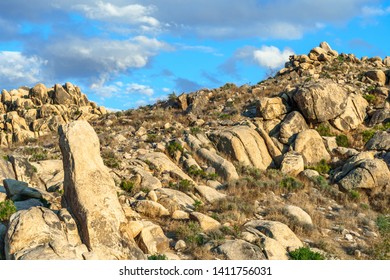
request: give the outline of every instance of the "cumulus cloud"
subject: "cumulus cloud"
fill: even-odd
[[[154,90],[149,86],[135,83],[131,83],[127,86],[126,91],[126,92],[132,94],[134,93],[148,96],[152,96],[154,94]]]
[[[0,51],[0,87],[5,88],[11,89],[9,88],[22,85],[31,85],[38,82],[44,80],[43,73],[43,69],[47,62],[41,58],[34,56],[26,56],[20,52]]]
[[[76,37],[63,38],[62,40],[53,41],[42,51],[44,55],[49,61],[49,65],[57,76],[63,76],[67,77],[71,76],[86,77],[101,77],[106,73],[111,75],[115,75],[121,72],[125,72],[131,68],[141,68],[147,65],[151,57],[155,56],[161,51],[170,47],[166,44],[156,39],[143,36],[138,36],[127,40],[112,40],[99,38],[83,39]]]
[[[138,4],[133,4],[121,6],[112,3],[99,1],[99,2],[92,4],[94,5],[84,4],[80,4],[73,6],[73,9],[79,10],[85,14],[87,18],[92,19],[110,22],[123,23],[134,25],[139,25],[143,30],[147,30],[158,29],[160,26],[160,22],[155,18],[151,15],[155,12],[156,8],[154,5],[145,6]]]
[[[291,49],[287,48],[286,48],[282,51],[276,47],[272,46],[262,46],[261,48],[253,51],[253,57],[255,62],[260,66],[275,69],[283,66],[286,61],[288,61],[290,55],[293,55],[294,53]]]
[[[258,48],[251,46],[247,46],[236,50],[232,57],[227,60],[220,66],[220,70],[225,73],[234,76],[238,76],[238,64],[242,63],[256,65],[268,69],[275,69],[283,67],[284,63],[289,60],[289,56],[294,54],[293,50],[289,48],[285,48],[282,50],[274,46],[268,46],[264,45]]]

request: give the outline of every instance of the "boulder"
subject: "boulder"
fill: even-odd
[[[14,201],[19,201],[24,200],[30,198],[42,199],[43,198],[42,193],[38,190],[34,188],[28,187],[28,183],[19,181],[12,179],[4,179],[3,182],[8,197]]]
[[[170,215],[169,211],[163,206],[160,204],[156,202],[148,200],[139,200],[134,203],[134,207],[137,212],[145,215],[152,218],[166,216]]]
[[[388,184],[388,180],[390,177],[390,173],[389,169],[387,165],[383,160],[370,157],[363,156],[359,154],[359,155],[353,157],[345,163],[341,170],[335,173],[333,179],[340,187],[342,189],[348,191],[356,189],[372,189],[376,188],[380,189]]]
[[[374,136],[366,143],[365,148],[365,149],[370,150],[377,150],[390,151],[390,130],[389,132],[385,131],[377,131]]]
[[[221,193],[215,189],[207,186],[202,185],[199,185],[195,186],[195,188],[199,194],[203,197],[204,197],[207,202],[212,203],[218,200],[225,198],[226,196],[225,194]]]
[[[246,126],[236,126],[231,128],[210,133],[209,138],[215,143],[218,150],[229,158],[238,161],[244,165],[251,166],[264,170],[273,165],[273,160],[268,151],[266,143],[256,130]]]
[[[297,104],[300,111],[309,122],[316,123],[324,122],[336,118],[344,112],[347,105],[347,92],[338,84],[330,80],[322,80],[324,81],[309,84],[300,88],[294,96],[294,99]]]
[[[301,208],[297,206],[292,205],[288,205],[284,207],[284,213],[289,217],[295,220],[302,225],[313,226],[313,223],[311,218],[310,215]]]
[[[347,131],[355,129],[364,121],[367,116],[366,110],[369,104],[360,94],[355,94],[348,97],[347,104],[344,112],[339,116],[332,121],[333,125],[338,129],[342,131]]]
[[[155,190],[156,194],[158,198],[158,202],[168,209],[172,214],[175,210],[193,210],[193,206],[195,202],[193,198],[190,197],[184,193],[177,190],[166,188],[160,188]]]
[[[217,252],[224,255],[228,260],[262,260],[266,259],[262,251],[259,247],[248,242],[243,240],[230,240],[221,245],[217,247]]]
[[[294,151],[301,153],[305,162],[305,165],[315,165],[323,159],[327,161],[331,159],[330,155],[326,149],[326,148],[321,137],[317,131],[312,129],[308,129],[299,133],[296,138],[294,145]]]
[[[301,154],[293,151],[285,154],[281,164],[281,168],[280,169],[282,172],[291,176],[296,176],[301,172],[304,170],[304,160]]]
[[[190,215],[190,219],[191,219],[199,223],[203,231],[211,231],[219,229],[221,226],[221,224],[219,222],[212,218],[204,214],[197,212],[191,212]]]
[[[294,112],[289,113],[283,121],[280,126],[280,130],[279,137],[280,142],[284,144],[289,144],[289,145],[293,143],[297,134],[300,132],[309,128],[304,118],[299,112],[295,111],[292,111]]]
[[[18,211],[23,210],[27,210],[33,207],[42,206],[44,206],[41,200],[32,198],[30,199],[29,199],[21,201],[15,201],[14,204],[17,210]]]
[[[47,103],[49,98],[48,93],[48,91],[45,85],[41,83],[39,83],[30,89],[29,95],[30,97],[33,101],[35,105],[41,105]]]
[[[169,250],[169,239],[165,236],[163,231],[160,226],[156,225],[151,222],[144,222],[144,226],[140,233],[136,239],[137,242],[142,251],[146,254],[150,254],[163,253]]]
[[[287,114],[290,109],[288,104],[285,99],[284,99],[280,97],[264,97],[260,99],[257,116],[262,117],[266,120],[271,120],[277,118],[282,115]]]
[[[53,98],[54,104],[65,105],[69,105],[74,104],[72,96],[66,91],[62,85],[58,84],[56,84],[54,88],[54,93]]]
[[[0,159],[0,179],[1,183],[4,179],[15,179],[15,174],[11,163],[10,162],[3,159]]]
[[[98,137],[92,127],[85,121],[77,121],[59,127],[60,141],[60,146],[63,158],[64,172],[64,201],[70,211],[75,218],[78,225],[82,241],[98,258],[105,259],[133,259],[137,257],[132,253],[137,249],[131,244],[124,244],[120,229],[121,224],[126,221],[125,215],[118,200],[115,188],[115,184],[107,169],[104,165],[100,153],[100,146]]]
[[[265,255],[268,260],[287,260],[289,259],[289,255],[285,247],[279,243],[279,242],[272,238],[268,237],[264,235],[261,240],[261,242],[263,249]]]
[[[245,227],[251,227],[259,231],[268,237],[273,239],[277,241],[286,249],[293,250],[303,246],[302,242],[298,238],[291,230],[288,226],[282,223],[274,221],[262,220],[254,220],[245,224]]]
[[[81,255],[76,253],[76,247],[72,246],[68,241],[60,220],[51,210],[41,207],[34,207],[27,210],[23,210],[18,212],[11,217],[5,241],[5,253],[8,260],[18,259],[23,260],[44,260],[63,259],[65,260],[82,259]]]
[[[189,146],[194,150],[199,157],[214,168],[216,172],[223,180],[227,181],[231,180],[235,180],[239,178],[239,176],[233,164],[229,161],[218,155],[214,150],[210,150],[206,148],[202,148],[203,143],[198,139],[189,133],[186,137],[186,141]]]
[[[386,84],[386,74],[381,70],[370,70],[365,73],[365,76],[372,80],[372,81],[377,82],[382,86]]]

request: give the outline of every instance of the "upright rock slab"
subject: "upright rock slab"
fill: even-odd
[[[117,197],[115,190],[115,184],[103,162],[100,153],[100,146],[98,138],[92,127],[85,121],[77,121],[59,127],[60,141],[60,146],[63,158],[64,170],[64,197],[68,208],[75,218],[77,223],[82,241],[95,256],[93,257],[104,259],[113,259],[134,258],[128,250],[122,247],[122,240],[120,230],[121,224],[126,221],[125,216]]]

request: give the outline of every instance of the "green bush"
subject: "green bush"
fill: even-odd
[[[168,260],[168,257],[164,254],[155,254],[148,256],[148,260]]]
[[[365,94],[367,95],[363,95],[363,99],[364,98],[368,101],[366,102],[373,103],[375,101],[376,97],[375,95],[371,94]]]
[[[349,195],[352,200],[356,200],[355,201],[360,199],[360,193],[356,190],[350,190],[349,193]]]
[[[122,180],[120,184],[120,188],[125,191],[131,193],[133,191],[134,187],[134,182],[127,180]]]
[[[200,128],[196,126],[194,127],[192,127],[190,128],[191,134],[195,134],[194,135],[198,134],[202,132],[201,128]]]
[[[362,132],[363,140],[364,143],[366,143],[374,136],[376,131],[374,130],[366,130]]]
[[[346,135],[342,134],[341,134],[337,136],[336,137],[336,141],[337,145],[341,147],[346,147],[347,149],[350,145],[349,146],[349,141]]]
[[[390,216],[381,215],[377,217],[376,223],[378,227],[379,231],[382,235],[390,233]]]
[[[326,123],[322,123],[317,126],[316,131],[322,136],[333,136],[333,134],[331,132],[330,126]]]
[[[283,178],[280,183],[280,187],[281,187],[288,190],[289,191],[293,191],[297,189],[302,187],[304,185],[301,182],[292,177],[285,177],[287,178]]]
[[[108,167],[111,168],[119,168],[120,166],[121,161],[117,157],[113,151],[107,150],[103,152],[102,151],[102,156],[104,164]]]
[[[315,170],[321,174],[328,174],[331,168],[330,166],[325,159],[322,159],[320,162],[313,166],[309,166],[305,168],[307,169],[311,169]]]
[[[2,202],[0,202],[0,220],[1,222],[8,221],[12,214],[14,214],[16,211],[17,210],[12,200],[6,200]]]
[[[173,157],[177,151],[183,152],[184,150],[184,149],[181,144],[175,141],[171,141],[167,146],[167,151],[170,156]]]
[[[289,253],[292,260],[324,260],[325,258],[320,253],[314,252],[309,248],[305,247],[301,247]]]

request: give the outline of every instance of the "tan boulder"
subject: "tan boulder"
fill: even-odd
[[[202,185],[196,185],[195,188],[199,193],[207,202],[212,203],[218,200],[222,199],[226,197],[226,195],[220,192],[215,189],[208,186]]]
[[[224,255],[228,260],[262,260],[266,259],[262,251],[259,247],[248,242],[243,240],[229,240],[217,247],[217,252]]]
[[[199,212],[191,212],[190,214],[190,218],[195,221],[198,222],[203,231],[211,231],[219,229],[221,226],[221,224],[219,222],[212,218],[206,215]]]
[[[30,95],[30,97],[33,101],[35,105],[41,105],[47,103],[49,98],[48,93],[48,91],[45,85],[41,83],[39,83],[30,89],[29,97]]]
[[[266,143],[256,130],[246,126],[236,126],[231,128],[213,132],[209,135],[210,139],[216,144],[217,149],[231,159],[236,160],[245,165],[252,166],[264,170],[273,164],[273,160],[268,151]]]
[[[283,98],[279,97],[264,97],[260,99],[257,116],[262,117],[266,120],[274,119],[284,114],[288,113],[289,109],[289,105],[287,103]]]
[[[291,230],[288,226],[282,223],[274,221],[262,220],[254,220],[245,224],[246,227],[250,227],[254,228],[270,238],[272,238],[277,241],[286,249],[293,250],[303,246],[302,242],[298,238]]]
[[[6,258],[10,260],[15,259],[26,260],[30,259],[37,260],[66,259],[82,259],[81,255],[76,254],[76,247],[70,244],[64,231],[60,219],[51,210],[41,207],[34,207],[27,210],[23,210],[18,212],[11,217],[5,241],[5,248]]]
[[[365,73],[365,76],[372,80],[372,81],[377,82],[382,86],[386,84],[386,74],[381,70],[370,70]]]
[[[81,239],[93,253],[103,259],[126,259],[137,258],[131,253],[134,248],[131,244],[123,245],[123,239],[120,232],[121,223],[126,222],[125,215],[118,200],[115,188],[115,184],[107,169],[104,165],[100,153],[100,146],[98,137],[92,127],[86,121],[77,121],[66,125],[61,126],[59,130],[60,138],[60,146],[63,158],[64,170],[64,197],[66,205],[75,217],[79,227]]]
[[[289,113],[283,121],[280,126],[280,130],[279,137],[280,142],[284,144],[290,144],[294,142],[296,135],[300,132],[309,128],[304,118],[299,112],[295,111]]]
[[[349,95],[347,102],[345,110],[339,117],[335,118],[332,122],[334,126],[338,129],[342,131],[347,131],[355,129],[361,124],[363,123],[367,115],[366,110],[369,104],[360,94]]]
[[[165,236],[163,231],[160,226],[156,225],[151,222],[144,222],[144,226],[140,233],[136,239],[137,242],[142,251],[146,254],[150,254],[163,253],[169,250],[169,239]]]
[[[303,225],[305,225],[312,226],[313,224],[312,217],[311,219],[310,215],[301,208],[297,206],[292,205],[288,205],[284,207],[284,211],[287,216],[295,220],[299,223]]]
[[[294,99],[297,104],[299,109],[308,121],[316,123],[322,122],[336,118],[344,112],[347,104],[347,92],[338,84],[330,80],[322,80],[324,81],[309,84],[300,88],[294,96]]]
[[[281,164],[281,168],[280,169],[282,172],[291,176],[296,176],[301,172],[304,170],[304,160],[301,154],[293,151],[285,154]]]
[[[134,207],[137,212],[145,215],[152,218],[166,216],[170,215],[169,211],[166,208],[160,204],[156,202],[149,200],[139,200],[134,203]]]
[[[296,138],[294,145],[294,151],[301,153],[305,162],[305,165],[315,165],[323,159],[330,161],[331,157],[326,148],[321,137],[317,131],[312,129],[308,129],[299,133]]]

